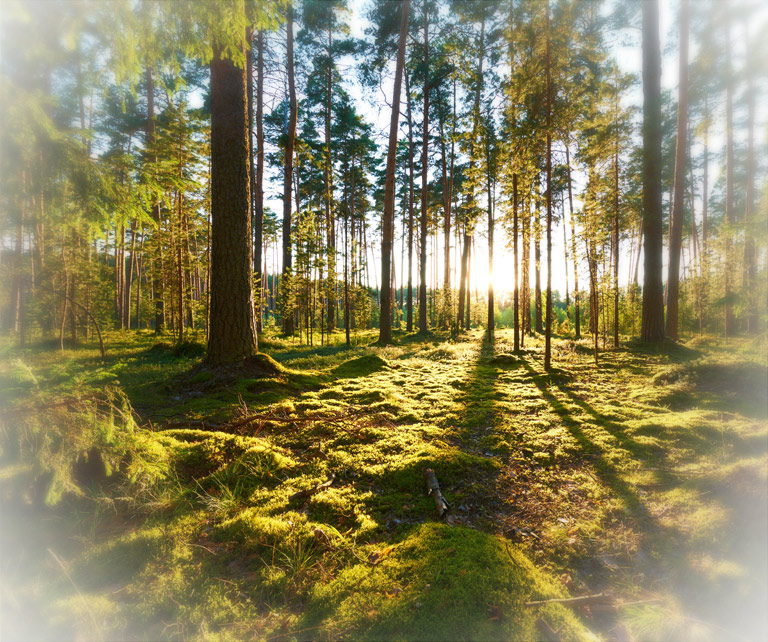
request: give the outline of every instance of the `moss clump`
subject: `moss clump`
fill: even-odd
[[[337,377],[344,378],[353,378],[365,376],[381,370],[390,367],[386,360],[375,354],[370,354],[343,362],[333,370],[333,374]]]
[[[520,551],[496,537],[471,529],[432,523],[422,525],[396,545],[377,549],[383,560],[375,566],[359,564],[346,569],[330,583],[316,587],[312,593],[305,625],[323,627],[329,636],[353,639],[484,640],[537,640],[536,619],[542,614],[565,639],[578,640],[589,639],[589,634],[570,612],[557,605],[548,606],[539,613],[524,607],[525,600],[557,596],[559,592],[556,586],[534,567]]]

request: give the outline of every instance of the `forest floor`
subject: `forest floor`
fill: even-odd
[[[396,346],[376,348],[374,334],[360,334],[355,346],[311,347],[271,336],[262,341],[263,367],[212,371],[201,365],[202,348],[192,342],[176,348],[149,334],[109,333],[105,360],[93,345],[60,351],[57,345],[0,346],[0,623],[2,639],[265,639],[729,640],[763,639],[768,629],[768,360],[764,343],[697,339],[654,347],[632,342],[602,353],[597,367],[587,342],[554,341],[552,372],[544,372],[541,340],[527,337],[525,351],[513,353],[511,332],[502,329],[491,346],[476,331],[456,342],[442,336],[398,335]],[[439,520],[423,479],[426,468],[434,470],[451,511]],[[526,601],[604,594],[582,605],[525,606]],[[291,497],[333,479],[317,492]]]

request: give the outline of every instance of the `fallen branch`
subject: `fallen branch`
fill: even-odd
[[[428,491],[428,495],[432,495],[435,501],[438,517],[441,518],[449,511],[449,505],[443,496],[440,490],[438,481],[435,472],[431,468],[427,468],[424,473],[426,480]]]
[[[612,597],[603,593],[599,593],[597,594],[590,595],[568,598],[556,598],[544,600],[526,602],[525,606],[529,607],[540,606],[554,603],[572,606],[575,606],[594,603],[604,603],[613,601]]]
[[[324,489],[331,486],[335,479],[335,474],[332,473],[329,477],[328,480],[308,489],[296,492],[289,497],[289,502],[299,499],[310,497]]]

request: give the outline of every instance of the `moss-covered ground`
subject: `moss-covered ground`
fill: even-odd
[[[147,333],[108,335],[106,360],[93,345],[60,351],[51,345],[0,348],[0,510],[0,602],[3,639],[206,639],[259,639],[750,640],[766,636],[768,591],[768,371],[763,343],[696,339],[655,347],[632,342],[602,353],[597,367],[587,343],[555,340],[552,371],[544,372],[540,340],[527,338],[525,351],[513,353],[510,333],[501,330],[492,346],[477,332],[458,340],[437,336],[400,335],[395,346],[375,347],[372,333],[350,350],[341,343],[313,348],[271,336],[262,341],[262,349],[278,362],[221,372],[201,367],[203,350],[193,342],[176,348]],[[439,521],[424,482],[424,469],[433,468],[452,511]],[[556,604],[526,607],[525,602],[601,593],[608,599],[578,607]],[[292,497],[334,477],[332,483],[314,494]]]

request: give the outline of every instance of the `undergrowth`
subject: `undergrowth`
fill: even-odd
[[[3,520],[0,584],[6,639],[519,639],[541,639],[546,625],[562,639],[721,639],[746,639],[767,627],[760,605],[766,592],[765,530],[768,438],[765,356],[744,344],[724,346],[714,341],[651,348],[640,343],[604,353],[596,367],[587,343],[555,341],[552,372],[542,370],[540,341],[528,337],[525,350],[514,354],[508,334],[501,330],[491,346],[478,333],[460,340],[403,335],[395,346],[306,346],[281,338],[269,338],[270,366],[264,373],[206,370],[199,343],[176,348],[148,336],[109,336],[107,360],[90,347],[62,351],[3,348],[0,480]],[[614,600],[614,609],[525,606],[524,602],[603,591]],[[433,469],[452,508],[447,522],[436,519],[433,499],[424,493],[424,469]]]

